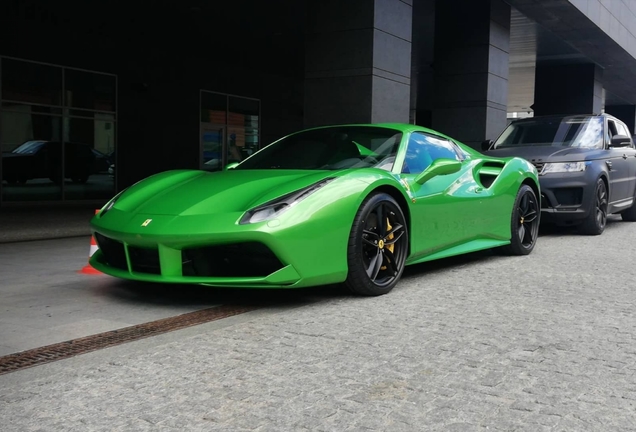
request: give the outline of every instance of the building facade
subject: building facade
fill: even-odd
[[[636,3],[629,0],[312,0],[158,1],[150,5],[139,2],[84,2],[53,0],[9,0],[0,4],[0,147],[2,151],[0,207],[48,203],[104,202],[118,191],[151,174],[170,169],[221,169],[226,163],[242,159],[280,136],[306,127],[333,123],[397,121],[414,123],[435,128],[471,145],[496,136],[513,116],[607,111],[623,119],[633,130],[636,110]]]

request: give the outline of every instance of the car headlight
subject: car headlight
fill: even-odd
[[[335,178],[328,178],[314,184],[299,190],[295,191],[256,207],[246,212],[238,223],[243,224],[255,223],[268,220],[278,216],[285,211],[310,195],[334,179]]]
[[[580,172],[585,171],[586,167],[589,163],[587,162],[568,162],[564,163],[546,163],[540,174],[557,173]]]
[[[124,189],[114,196],[99,212],[99,217],[102,217],[110,210],[125,191],[127,189]]]

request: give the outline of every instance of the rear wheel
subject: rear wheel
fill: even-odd
[[[388,293],[393,289],[401,277],[408,251],[408,236],[406,220],[402,211],[398,204],[390,195],[383,193],[377,193],[370,196],[365,200],[356,214],[349,238],[347,259],[349,271],[345,284],[350,291],[359,295],[375,296]]]
[[[540,218],[540,211],[539,202],[533,189],[529,186],[524,184],[518,191],[513,208],[511,218],[511,243],[502,248],[504,252],[510,255],[528,255],[534,248],[538,237]]]
[[[587,235],[598,235],[602,234],[605,228],[607,220],[608,200],[607,188],[603,179],[599,178],[597,181],[594,199],[592,207],[587,217],[583,221],[579,228],[580,232]]]

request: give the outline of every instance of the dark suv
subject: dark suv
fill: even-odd
[[[542,221],[551,222],[561,225],[578,225],[583,233],[597,235],[603,232],[608,214],[620,213],[625,221],[636,221],[636,206],[634,202],[636,194],[636,152],[630,131],[622,121],[610,115],[580,115],[533,117],[513,121],[495,141],[486,141],[481,145],[484,153],[499,157],[512,156],[522,157],[534,164],[539,173],[541,191]]]

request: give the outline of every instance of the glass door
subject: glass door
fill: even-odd
[[[225,165],[223,158],[223,150],[225,146],[225,138],[226,134],[224,125],[216,125],[208,123],[201,123],[201,134],[200,138],[201,142],[201,169],[208,171],[220,171]]]
[[[202,90],[200,94],[200,139],[201,169],[208,171],[222,171],[227,164],[242,161],[259,149],[259,131],[260,103],[257,99],[253,99],[211,92]]]

